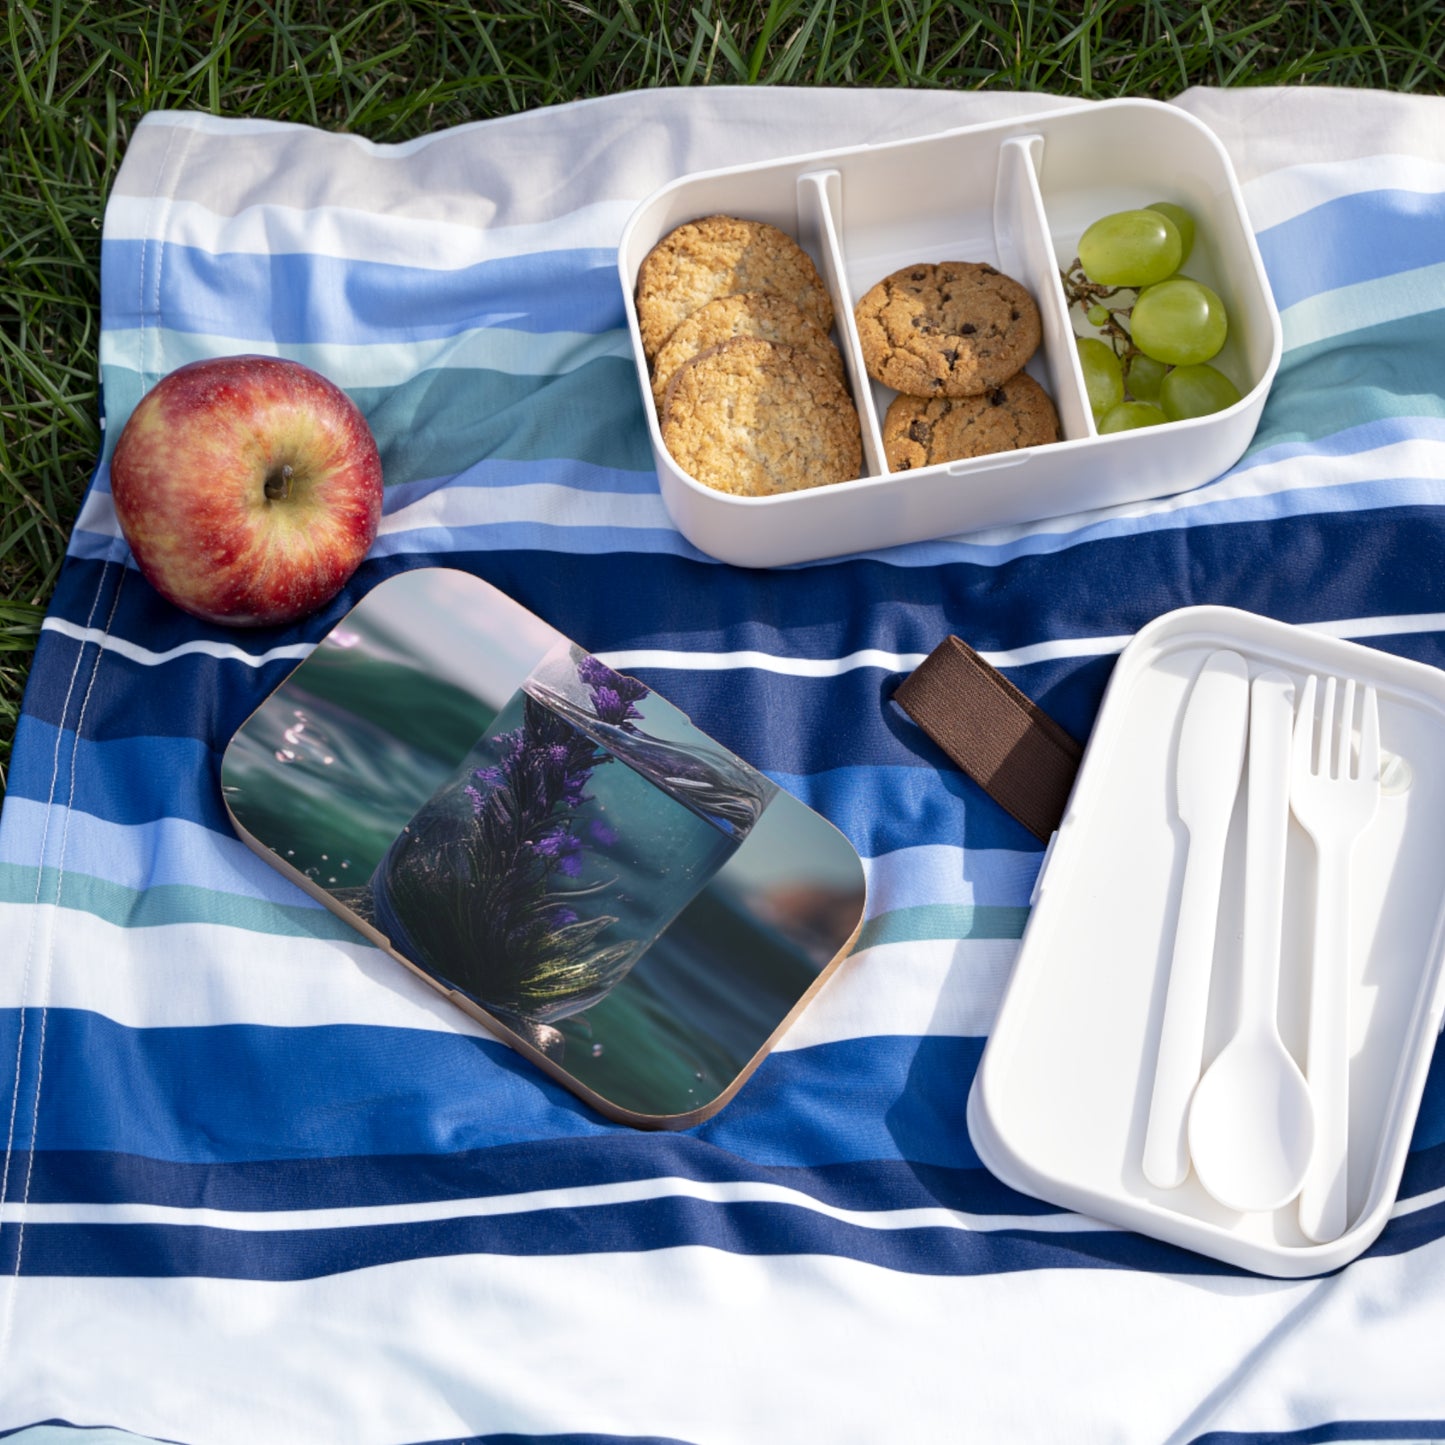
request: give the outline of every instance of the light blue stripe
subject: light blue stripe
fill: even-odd
[[[894,851],[927,838],[946,838],[962,847],[971,859],[974,848],[1024,855],[1032,843],[1041,864],[1044,845],[960,773],[908,766],[858,765],[798,776],[769,769],[767,776],[833,823],[863,855]]]
[[[864,859],[868,865],[869,916],[940,903],[1000,907],[1027,907],[1041,862],[1039,852],[980,847],[964,848],[941,844],[917,846],[908,845]]]
[[[43,803],[11,793],[5,804],[5,824],[0,829],[0,864],[33,870],[45,839],[45,865],[82,873],[131,890],[175,886],[188,886],[266,903],[322,909],[243,843],[178,818],[122,825],[58,805],[48,813]],[[869,859],[869,917],[935,904],[987,907],[1026,907],[1039,864],[1038,853],[933,845],[883,852]]]
[[[33,869],[45,838],[45,864],[89,875],[132,890],[183,885],[269,903],[321,908],[242,842],[178,818],[124,825],[110,822],[86,812],[57,806],[48,813],[44,803],[12,793],[5,802],[5,825],[0,830],[0,863]]]
[[[80,741],[29,714],[21,715],[9,782],[11,794],[37,801],[49,797],[58,742],[60,786],[68,791],[73,770],[76,797],[87,799],[88,810],[121,825],[154,823],[180,817],[230,838],[234,835],[212,784],[216,762],[210,747],[196,739],[153,736]],[[961,775],[924,767],[863,764],[799,776],[768,770],[773,779],[835,823],[864,855],[877,855],[930,838],[944,838],[963,846],[1025,853],[1043,846]]]
[[[524,522],[500,522],[461,527],[426,527],[389,533],[376,539],[371,555],[375,557],[445,557],[476,552],[501,551],[547,551],[559,553],[603,555],[613,553],[668,554],[717,565],[716,560],[697,550],[677,532],[667,527],[643,528],[571,526],[564,523]]]
[[[631,470],[600,465],[572,458],[514,459],[488,457],[452,477],[435,477],[387,486],[384,510],[388,515],[440,490],[518,488],[536,485],[568,486],[593,495],[657,495],[658,483],[654,470]]]
[[[165,1441],[152,1437],[140,1436],[123,1430],[107,1427],[73,1427],[66,1425],[44,1424],[22,1428],[12,1433],[0,1435],[12,1445],[170,1445]]]
[[[107,331],[151,325],[244,341],[252,339],[301,344],[331,343],[384,345],[458,335],[488,325],[518,330],[598,333],[622,327],[625,314],[614,249],[600,248],[539,252],[446,270],[425,269],[299,253],[267,255],[234,252],[215,254],[174,243],[164,246],[164,267],[156,260],[163,248],[145,242],[112,240],[101,246],[101,281]]]
[[[1337,197],[1259,233],[1256,237],[1278,307],[1282,310],[1308,297],[1364,281],[1445,262],[1445,194],[1396,190],[1373,190]]]

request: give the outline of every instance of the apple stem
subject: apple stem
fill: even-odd
[[[293,467],[289,464],[283,464],[279,471],[271,473],[266,480],[264,487],[265,496],[270,500],[284,500],[290,495]]]

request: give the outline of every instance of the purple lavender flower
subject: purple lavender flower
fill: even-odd
[[[632,939],[611,940],[615,919],[593,905],[580,916],[565,899],[604,890],[604,882],[583,880],[590,845],[603,849],[617,842],[614,830],[594,822],[584,843],[582,806],[592,800],[587,788],[596,768],[613,760],[611,752],[586,732],[586,707],[576,709],[581,726],[524,691],[520,725],[490,738],[490,758],[460,781],[465,818],[456,817],[438,794],[435,818],[420,822],[414,833],[428,837],[424,847],[413,847],[411,833],[396,842],[373,876],[373,897],[379,925],[400,947],[432,962],[443,977],[457,938],[466,939],[486,984],[482,1003],[504,1017],[523,1021],[523,1028],[578,1011],[601,999],[626,974],[636,956]],[[637,704],[649,694],[645,686],[584,655],[576,671],[589,695],[592,716],[616,729],[636,733]]]
[[[546,860],[565,876],[574,877],[580,875],[582,842],[564,825],[540,837],[530,845],[535,855]]]
[[[591,692],[594,708],[600,720],[635,731],[629,724],[643,715],[633,704],[648,695],[648,688],[636,679],[617,673],[589,654],[578,666],[578,676]]]

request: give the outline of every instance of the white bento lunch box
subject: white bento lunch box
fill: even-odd
[[[1349,1262],[1376,1240],[1392,1214],[1445,1003],[1445,672],[1364,646],[1228,608],[1196,606],[1169,613],[1145,627],[1125,649],[1115,667],[1067,807],[1037,882],[1029,923],[968,1101],[968,1122],[973,1145],[989,1170],[1019,1191],[1259,1273],[1291,1279],[1323,1273]],[[1261,1212],[1231,1211],[1206,1192],[1193,1169],[1177,1187],[1151,1185],[1142,1164],[1190,837],[1180,816],[1176,770],[1185,706],[1206,658],[1219,648],[1242,655],[1251,677],[1278,668],[1293,682],[1297,700],[1309,674],[1350,679],[1377,690],[1382,783],[1376,812],[1352,852],[1344,984],[1348,1024],[1347,1204],[1343,1232],[1321,1244],[1304,1235],[1295,1201]],[[1277,1019],[1283,1041],[1302,1069],[1306,1064],[1318,853],[1293,816],[1287,822]],[[1239,1004],[1249,788],[1247,759],[1227,833],[1201,1067],[1206,1072],[1232,1032]]]
[[[825,152],[681,177],[657,191],[634,211],[620,241],[618,265],[663,499],[680,532],[705,553],[740,565],[770,567],[1175,494],[1218,476],[1240,457],[1254,433],[1281,351],[1280,322],[1227,153],[1206,126],[1174,107],[1144,99],[1094,103],[905,141]],[[735,497],[700,484],[676,467],[662,441],[633,299],[638,269],[650,249],[678,224],[717,213],[770,222],[796,238],[818,265],[837,312],[837,334],[861,420],[864,474],[854,480],[764,498]],[[892,474],[884,462],[881,422],[893,392],[866,377],[852,309],[872,284],[907,264],[948,260],[989,263],[1027,286],[1039,305],[1044,340],[1026,369],[1055,400],[1062,441]],[[1082,230],[1104,214],[1161,200],[1185,205],[1198,222],[1194,249],[1182,270],[1220,293],[1229,315],[1230,336],[1214,364],[1237,382],[1242,400],[1219,414],[1101,437],[1092,421],[1058,268],[1072,261]]]

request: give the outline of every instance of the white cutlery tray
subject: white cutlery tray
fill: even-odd
[[[1445,1002],[1445,672],[1373,649],[1229,608],[1199,607],[1168,613],[1140,631],[1118,659],[1065,814],[1039,876],[1028,926],[968,1102],[969,1133],[984,1164],[1010,1186],[1045,1200],[1262,1274],[1300,1278],[1332,1270],[1355,1258],[1377,1238],[1391,1216]],[[1141,1162],[1189,835],[1176,814],[1175,770],[1183,710],[1200,667],[1216,648],[1243,654],[1252,677],[1268,668],[1282,669],[1300,691],[1308,674],[1355,679],[1378,689],[1383,785],[1377,814],[1355,848],[1351,876],[1348,1222],[1344,1234],[1327,1243],[1312,1243],[1299,1228],[1295,1202],[1269,1213],[1235,1213],[1211,1199],[1192,1172],[1178,1188],[1158,1188],[1145,1180]],[[1278,1020],[1284,1042],[1303,1068],[1313,922],[1315,846],[1293,817],[1289,824]],[[1228,837],[1203,1058],[1206,1069],[1226,1040],[1235,1016],[1244,881],[1248,770],[1246,761]]]
[[[619,274],[663,500],[677,526],[699,549],[736,565],[776,566],[1178,493],[1221,474],[1241,456],[1253,435],[1282,351],[1280,321],[1228,155],[1210,130],[1187,113],[1157,101],[1127,99],[1079,105],[998,123],[959,128],[919,139],[838,150],[680,177],[644,200],[623,229],[618,256]],[[796,238],[817,264],[837,312],[836,334],[860,416],[865,466],[858,479],[769,497],[736,497],[697,483],[674,463],[661,438],[633,298],[638,270],[652,246],[678,225],[716,212],[769,222]],[[855,304],[874,283],[907,264],[950,260],[990,263],[1027,286],[1039,306],[1044,339],[1026,369],[1053,398],[1063,438],[1056,443],[890,474],[883,456],[882,421],[894,392],[866,377],[853,313]],[[1093,425],[1059,270],[1074,258],[1083,229],[1104,214],[1161,200],[1185,205],[1198,221],[1194,249],[1181,270],[1220,293],[1231,321],[1229,339],[1214,363],[1237,383],[1242,400],[1221,413],[1102,437]]]

